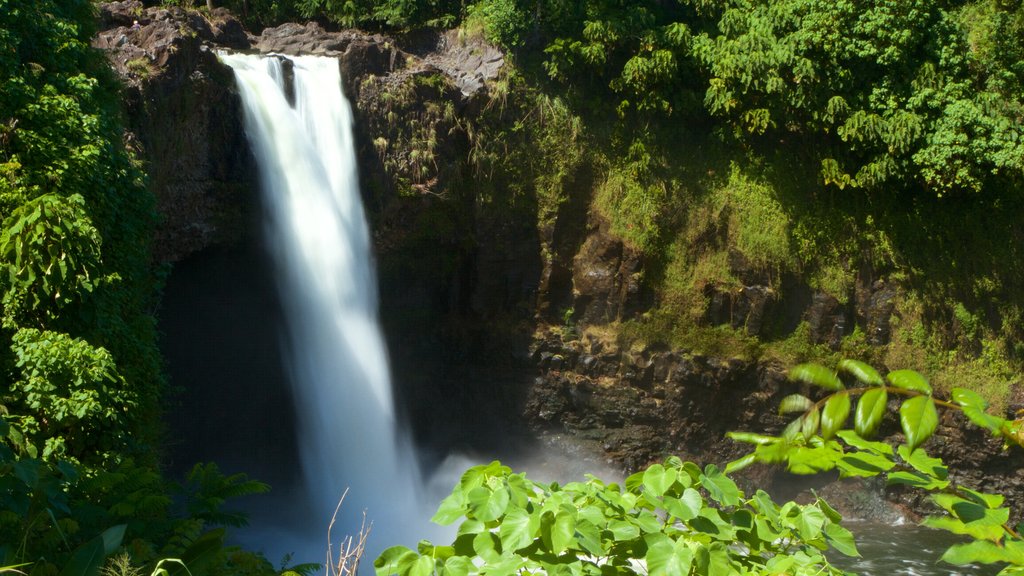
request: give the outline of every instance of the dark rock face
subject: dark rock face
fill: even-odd
[[[730,290],[726,290],[710,287],[707,291],[708,305],[705,317],[708,322],[715,325],[727,324],[737,329],[743,329],[748,335],[759,335],[763,333],[766,321],[770,318],[778,298],[777,292],[768,286],[755,284]]]
[[[832,295],[822,292],[813,293],[811,305],[807,310],[807,318],[810,334],[810,340],[815,343],[823,343],[835,350],[839,348],[842,339],[848,332],[848,322],[845,307]]]
[[[776,414],[779,400],[787,394],[808,392],[785,378],[785,367],[775,364],[709,357],[670,350],[624,351],[614,344],[588,337],[567,339],[557,331],[551,331],[531,346],[531,359],[537,367],[522,414],[536,434],[565,436],[600,453],[600,459],[629,474],[672,454],[698,462],[723,464],[748,452],[749,446],[724,438],[731,429],[778,435],[787,421]],[[957,412],[947,412],[935,437],[925,446],[929,453],[945,459],[954,482],[1007,496],[1007,503],[1018,515],[1024,512],[1024,463],[1018,451],[1003,451],[1001,443],[965,421]],[[875,481],[833,484],[834,476],[797,477],[760,466],[744,471],[743,478],[751,487],[777,490],[788,499],[805,489],[814,488],[852,517],[887,521],[929,513],[933,506],[923,492],[896,487],[885,489]],[[903,442],[895,410],[890,410],[880,433],[891,445]]]
[[[252,215],[253,168],[241,123],[240,103],[231,91],[233,83],[231,72],[219,64],[208,43],[217,42],[236,47],[249,46],[240,24],[226,12],[215,11],[211,21],[178,8],[142,8],[138,1],[107,3],[101,7],[101,21],[110,27],[100,32],[93,44],[105,50],[115,70],[122,76],[126,83],[125,104],[130,127],[129,142],[146,162],[150,188],[155,194],[161,219],[155,238],[156,259],[173,262],[214,243],[235,242]]]
[[[553,332],[532,346],[532,357],[541,372],[530,389],[524,415],[538,432],[564,432],[598,442],[606,457],[628,471],[634,471],[669,454],[679,454],[698,461],[722,462],[739,455],[742,447],[724,439],[725,432],[735,429],[772,429],[781,424],[769,402],[785,379],[783,368],[772,365],[760,365],[736,359],[726,360],[672,351],[649,350],[626,352],[609,343],[591,338],[567,342],[557,333]]]
[[[591,221],[586,238],[573,261],[572,275],[574,303],[574,318],[586,324],[602,324],[622,319],[636,312],[641,288],[639,279],[642,268],[641,254],[626,245],[619,239],[610,234],[608,223],[596,215],[591,215]]]

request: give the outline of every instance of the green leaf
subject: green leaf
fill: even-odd
[[[1014,554],[992,542],[983,540],[979,540],[968,543],[951,546],[942,556],[940,560],[961,566],[975,563],[988,564],[999,562],[1011,562]]]
[[[887,375],[888,381],[895,387],[919,392],[923,394],[929,395],[933,392],[931,387],[923,375],[913,370],[904,369],[891,372]]]
[[[827,540],[832,547],[846,556],[856,557],[860,557],[859,551],[857,550],[853,534],[848,530],[838,524],[833,523],[829,523],[824,530]]]
[[[713,464],[710,464],[705,467],[704,472],[700,478],[701,484],[708,492],[712,499],[726,506],[733,506],[739,503],[740,492],[736,484],[731,479],[726,476]]]
[[[447,576],[468,576],[473,565],[470,559],[464,556],[453,556],[445,561],[444,567]]]
[[[857,452],[852,454],[847,454],[838,461],[837,465],[843,477],[873,477],[890,470],[895,466],[895,463],[885,457],[867,452]]]
[[[679,499],[667,497],[665,499],[665,510],[680,520],[687,521],[693,519],[698,515],[703,504],[703,500],[699,492],[692,488],[687,488]]]
[[[951,400],[962,407],[973,407],[984,411],[988,406],[988,402],[976,392],[964,388],[956,387],[951,390]]]
[[[930,438],[934,433],[938,424],[938,416],[933,399],[929,396],[916,396],[903,402],[900,408],[900,423],[906,437],[906,444],[911,452]]]
[[[780,414],[799,412],[805,412],[814,406],[814,402],[805,396],[800,394],[794,394],[786,396],[780,403],[779,410]]]
[[[813,540],[817,538],[821,535],[823,527],[826,521],[826,517],[822,511],[816,507],[810,506],[806,506],[801,509],[799,514],[794,521],[794,525],[803,540]]]
[[[803,427],[803,418],[801,417],[790,422],[782,432],[782,438],[787,441],[791,442],[794,441],[801,432]],[[775,445],[770,445],[758,446],[756,452],[759,454],[763,453],[762,448],[777,446],[785,447],[787,443],[785,442],[781,442]]]
[[[471,489],[466,496],[468,507],[471,514],[477,519],[484,522],[489,522],[498,519],[504,512],[510,502],[510,493],[502,486],[492,488],[488,486],[482,486]]]
[[[840,392],[835,394],[826,401],[821,417],[821,436],[827,440],[832,438],[845,424],[850,412],[851,406],[851,402],[848,393],[844,392]]]
[[[649,576],[676,576],[689,574],[693,561],[693,553],[686,545],[685,540],[681,539],[674,541],[663,534],[651,534],[648,538],[648,548],[645,558]]]
[[[674,468],[666,468],[660,464],[654,464],[645,471],[643,477],[643,485],[645,489],[650,495],[658,497],[664,495],[667,490],[674,484],[678,476],[678,471]]]
[[[847,444],[860,450],[883,456],[891,456],[895,453],[891,445],[882,442],[866,440],[853,431],[844,430],[837,433],[837,436],[843,440]]]
[[[513,552],[527,546],[533,542],[539,531],[540,523],[540,517],[536,514],[532,515],[522,508],[510,506],[501,522],[499,529],[499,535],[502,545],[502,549],[507,552]]]
[[[844,387],[834,371],[817,364],[802,364],[794,367],[789,371],[789,378],[792,380],[811,384],[827,390],[834,391],[842,390]]]
[[[844,359],[838,365],[839,370],[846,372],[851,375],[861,383],[872,386],[882,386],[884,382],[880,375],[874,368],[867,364],[856,360]]]
[[[949,486],[949,480],[940,480],[916,471],[909,472],[905,471],[897,471],[889,474],[887,480],[887,484],[903,484],[918,488],[925,490],[942,490]]]
[[[557,555],[562,553],[574,543],[575,527],[576,522],[574,511],[561,509],[556,512],[545,512],[541,518],[540,533],[543,542],[550,552]]]
[[[1007,422],[1007,420],[990,414],[974,406],[964,406],[962,409],[963,414],[972,422],[979,427],[987,430],[995,435],[999,435],[1002,428]]]
[[[817,407],[814,407],[803,416],[801,428],[802,433],[805,439],[810,440],[818,431],[820,420],[820,412]]]
[[[884,416],[888,399],[886,390],[881,388],[874,388],[865,392],[858,402],[855,414],[855,432],[863,438],[869,437],[875,433],[880,425]]]
[[[754,433],[744,432],[731,432],[726,432],[726,437],[741,442],[759,445],[769,444],[778,440],[776,437],[768,436]]]
[[[626,521],[618,519],[609,520],[608,529],[612,534],[613,538],[617,541],[625,541],[632,540],[640,536],[640,531],[638,527]]]
[[[924,449],[918,448],[912,451],[905,445],[901,445],[898,450],[900,457],[918,471],[937,479],[944,480],[948,478],[948,470],[941,459],[928,456]]]
[[[68,562],[60,573],[60,576],[97,576],[105,558],[104,542],[102,537],[98,536],[82,545],[75,550]]]
[[[411,558],[415,558],[418,554],[404,546],[393,546],[384,550],[374,561],[375,572],[376,576],[389,576],[399,573],[399,566],[402,564],[407,564]]]
[[[408,572],[404,573],[410,576],[429,576],[434,573],[435,560],[428,556],[419,556],[409,568]]]
[[[757,454],[756,452],[750,453],[738,459],[732,461],[727,464],[725,470],[726,474],[731,474],[743,469],[756,462],[757,460]]]
[[[449,525],[461,518],[466,514],[467,510],[465,506],[465,497],[462,491],[457,488],[450,495],[443,499],[437,511],[430,520],[433,522],[442,525]]]

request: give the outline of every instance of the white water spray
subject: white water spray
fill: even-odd
[[[287,102],[280,58],[221,53],[221,60],[234,69],[244,108],[247,134],[259,165],[267,215],[266,236],[271,249],[286,318],[285,356],[298,410],[302,464],[309,508],[315,511],[305,534],[296,536],[315,539],[296,553],[324,549],[328,519],[345,487],[350,490],[334,533],[357,533],[363,509],[373,524],[371,552],[395,543],[411,545],[420,537],[428,537],[420,473],[409,441],[396,425],[386,350],[377,319],[376,285],[368,232],[359,191],[349,105],[342,93],[338,60],[308,56],[289,58],[294,66],[294,107]],[[298,561],[322,561],[322,552],[316,558],[296,557]]]

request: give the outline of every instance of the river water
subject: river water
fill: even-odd
[[[983,566],[958,567],[938,560],[950,545],[964,541],[956,536],[945,532],[909,524],[894,525],[865,522],[849,521],[842,524],[854,534],[862,558],[832,557],[833,562],[838,566],[862,576],[990,576],[997,573],[999,569]]]

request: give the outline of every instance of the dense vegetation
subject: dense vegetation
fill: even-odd
[[[122,573],[169,555],[217,567],[228,563],[216,525],[236,524],[242,519],[218,510],[225,497],[264,489],[239,477],[224,478],[214,466],[198,466],[183,485],[162,479],[156,450],[161,442],[160,407],[164,387],[152,313],[157,297],[158,275],[148,251],[154,220],[153,204],[137,163],[123,145],[118,87],[102,54],[89,47],[95,19],[94,5],[86,0],[2,0],[0,8],[0,348],[0,566],[28,564],[32,574],[95,574],[106,554],[118,549],[131,554],[121,565]]]

